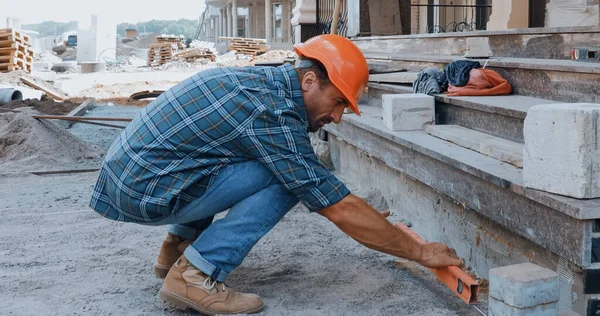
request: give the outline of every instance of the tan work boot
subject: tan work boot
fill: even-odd
[[[171,267],[183,253],[187,246],[194,242],[191,240],[183,240],[178,236],[168,232],[167,238],[163,242],[158,256],[157,261],[154,266],[154,271],[157,276],[161,278],[165,277],[169,271]]]
[[[218,283],[214,280],[206,275],[189,263],[183,254],[172,267],[169,272],[160,291],[160,298],[172,305],[184,310],[190,308],[202,313],[209,315],[222,314],[256,313],[263,310],[264,304],[260,297],[254,294],[249,294],[234,292],[222,283]]]

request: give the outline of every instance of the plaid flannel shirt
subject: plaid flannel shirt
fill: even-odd
[[[310,211],[317,211],[334,204],[351,192],[319,162],[310,143],[306,113],[299,80],[293,66],[286,64],[278,67],[214,68],[197,73],[162,94],[139,113],[114,142],[108,150],[93,191],[90,207],[103,216],[114,220],[130,222],[149,222],[161,220],[201,196],[225,165],[253,160],[261,161]]]

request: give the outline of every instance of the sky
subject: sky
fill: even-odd
[[[6,27],[6,16],[13,16],[19,18],[22,24],[32,24],[50,20],[64,22],[75,20],[84,22],[89,21],[92,14],[108,17],[117,22],[129,22],[133,23],[155,19],[161,20],[184,19],[196,19],[201,15],[204,8],[204,0],[170,0],[166,1],[148,0],[49,0],[22,0],[18,1],[12,0],[0,0],[0,28]]]

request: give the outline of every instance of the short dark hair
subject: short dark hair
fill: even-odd
[[[327,71],[324,65],[316,59],[300,57],[296,62],[295,67],[297,73],[300,80],[301,80],[307,72],[312,71],[315,73],[319,81],[319,85],[321,89],[326,87],[330,82]]]

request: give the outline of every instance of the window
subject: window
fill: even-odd
[[[274,3],[273,6],[273,38],[282,38],[282,4],[280,3]]]

